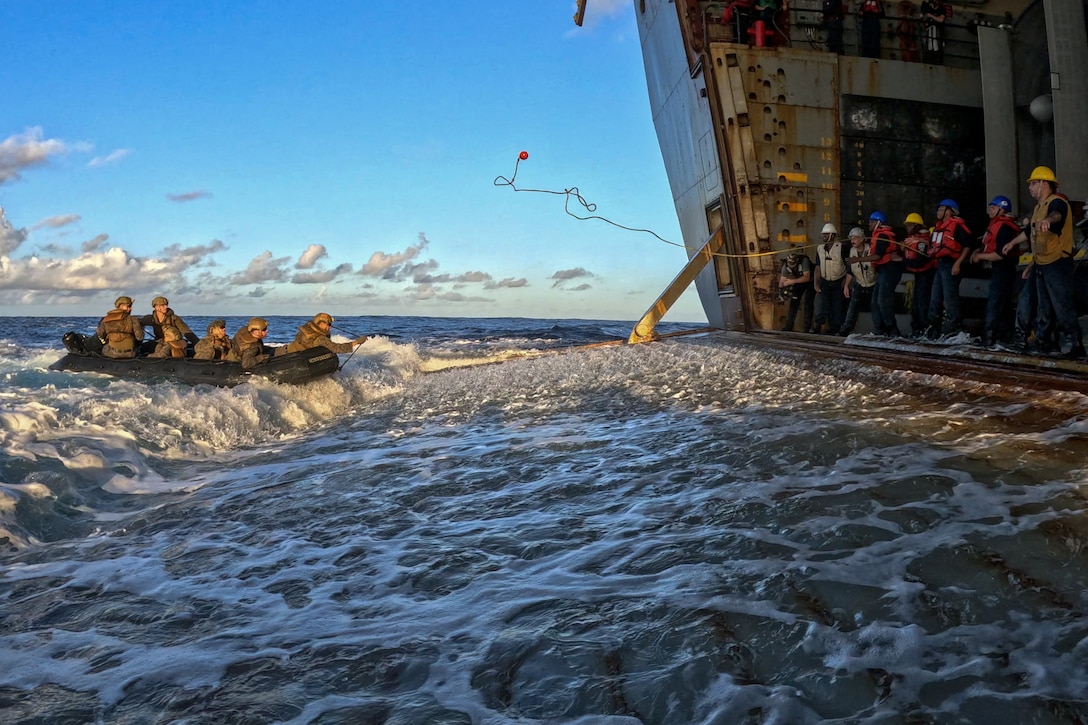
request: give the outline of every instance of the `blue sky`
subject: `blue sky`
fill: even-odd
[[[590,0],[584,28],[574,27],[569,0],[395,4],[340,2],[105,2],[64,0],[46,3],[0,3],[0,89],[0,208],[0,314],[99,315],[121,294],[134,296],[137,311],[150,311],[150,298],[163,293],[180,314],[295,314],[567,317],[635,320],[673,278],[686,257],[678,247],[594,220],[580,222],[564,212],[564,190],[575,186],[601,217],[681,242],[650,115],[631,0]],[[697,322],[705,319],[692,289],[665,319]],[[528,152],[514,183],[559,194],[521,193],[493,184],[497,176],[511,177],[520,150]]]

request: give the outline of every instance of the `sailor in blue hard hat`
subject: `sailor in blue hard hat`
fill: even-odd
[[[982,339],[983,346],[992,347],[999,342],[1012,343],[1015,332],[1013,298],[1017,282],[1019,249],[1010,243],[1020,234],[1020,229],[1015,219],[1010,216],[1011,202],[1006,196],[997,195],[987,205],[988,225],[980,246],[971,253],[971,263],[989,262],[991,269],[988,299]],[[1010,253],[1003,252],[1006,247],[1010,249]]]
[[[900,336],[895,316],[895,302],[894,291],[900,280],[903,272],[903,259],[893,230],[888,224],[887,216],[881,211],[876,210],[871,213],[869,218],[870,240],[869,253],[865,259],[871,263],[876,271],[876,281],[872,294],[871,316],[874,330],[877,334],[893,337]]]
[[[972,238],[970,230],[959,216],[959,205],[954,199],[946,198],[937,205],[936,223],[931,238],[930,252],[937,260],[937,272],[930,298],[928,337],[935,339],[942,336],[955,335],[962,331],[962,315],[959,292],[962,266],[966,263],[971,251]]]

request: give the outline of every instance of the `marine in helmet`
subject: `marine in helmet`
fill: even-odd
[[[166,326],[163,331],[164,335],[163,339],[158,341],[154,350],[148,357],[155,358],[183,358],[187,357],[188,346],[186,341],[182,337],[180,331],[175,328],[170,326]]]
[[[997,195],[987,205],[988,226],[979,248],[972,252],[971,259],[972,263],[988,262],[991,269],[986,313],[982,340],[983,346],[992,347],[999,342],[1010,343],[1015,332],[1013,299],[1018,273],[1019,245],[1010,243],[1021,234],[1019,225],[1011,215],[1011,201],[1007,196]],[[1004,252],[1007,247],[1010,251]]]
[[[946,198],[937,205],[937,221],[931,236],[931,252],[937,261],[937,271],[930,299],[928,337],[935,339],[943,335],[956,334],[962,330],[962,316],[959,292],[962,265],[970,258],[972,241],[970,229],[959,215],[959,204],[954,200]]]
[[[843,288],[843,283],[848,272],[848,266],[846,261],[849,245],[837,240],[837,229],[833,223],[826,223],[822,229],[823,242],[816,247],[817,263],[813,268],[814,290],[817,296],[813,332],[821,332],[826,328],[829,333],[836,333],[841,328],[844,318],[846,306],[846,299]]]
[[[812,283],[812,263],[810,258],[798,251],[794,250],[789,252],[781,268],[778,283],[780,294],[788,304],[785,320],[781,330],[792,332],[798,310],[803,306],[803,332],[811,331],[813,315],[812,305],[814,294]]]
[[[140,323],[146,327],[150,327],[153,339],[157,341],[163,340],[165,327],[174,327],[190,343],[195,344],[200,339],[190,328],[169,306],[168,300],[163,296],[158,296],[152,299],[152,313],[140,317]]]
[[[102,356],[121,359],[136,357],[139,346],[144,336],[144,329],[139,320],[131,316],[133,300],[127,296],[120,296],[115,301],[114,308],[102,318],[96,330],[96,334],[103,344]]]
[[[1083,359],[1086,355],[1075,305],[1072,221],[1068,200],[1057,191],[1059,183],[1052,169],[1045,166],[1037,166],[1027,180],[1030,194],[1037,203],[1032,215],[1029,231],[1038,304],[1035,334],[1038,339],[1046,340],[1055,323],[1072,344],[1064,356],[1071,359]],[[1010,245],[1019,243],[1027,235],[1021,234]]]
[[[912,336],[919,337],[923,335],[929,323],[929,306],[933,283],[936,273],[936,259],[930,255],[930,233],[921,214],[912,211],[904,220],[907,235],[902,244],[905,263],[905,272],[912,275],[913,281],[911,300],[911,322]]]
[[[232,342],[232,348],[229,359],[241,362],[243,369],[250,369],[270,359],[274,353],[273,348],[264,345],[263,341],[268,335],[268,322],[264,318],[254,317],[249,320],[247,324],[234,335]]]
[[[231,339],[227,335],[225,319],[217,319],[208,324],[206,336],[196,343],[194,350],[194,359],[219,360],[224,360],[229,358],[232,345]]]
[[[287,353],[298,352],[317,347],[323,347],[335,353],[351,353],[355,345],[361,344],[367,340],[367,336],[360,336],[349,342],[340,343],[331,341],[331,329],[335,318],[327,313],[322,312],[314,316],[312,320],[299,327],[295,339],[285,349]]]

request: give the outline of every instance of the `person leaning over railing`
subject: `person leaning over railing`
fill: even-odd
[[[822,0],[822,23],[827,33],[827,50],[840,55],[844,54],[844,19],[847,11],[843,0]]]
[[[862,0],[859,7],[861,42],[861,53],[862,57],[881,58],[881,19],[886,15],[882,0]]]
[[[952,7],[941,0],[922,0],[920,11],[922,22],[922,61],[931,64],[939,64],[943,62],[943,30],[946,20],[952,16]]]

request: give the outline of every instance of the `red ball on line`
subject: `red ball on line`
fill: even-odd
[[[528,152],[523,150],[519,154],[519,159],[521,160],[525,160],[529,157]]]

